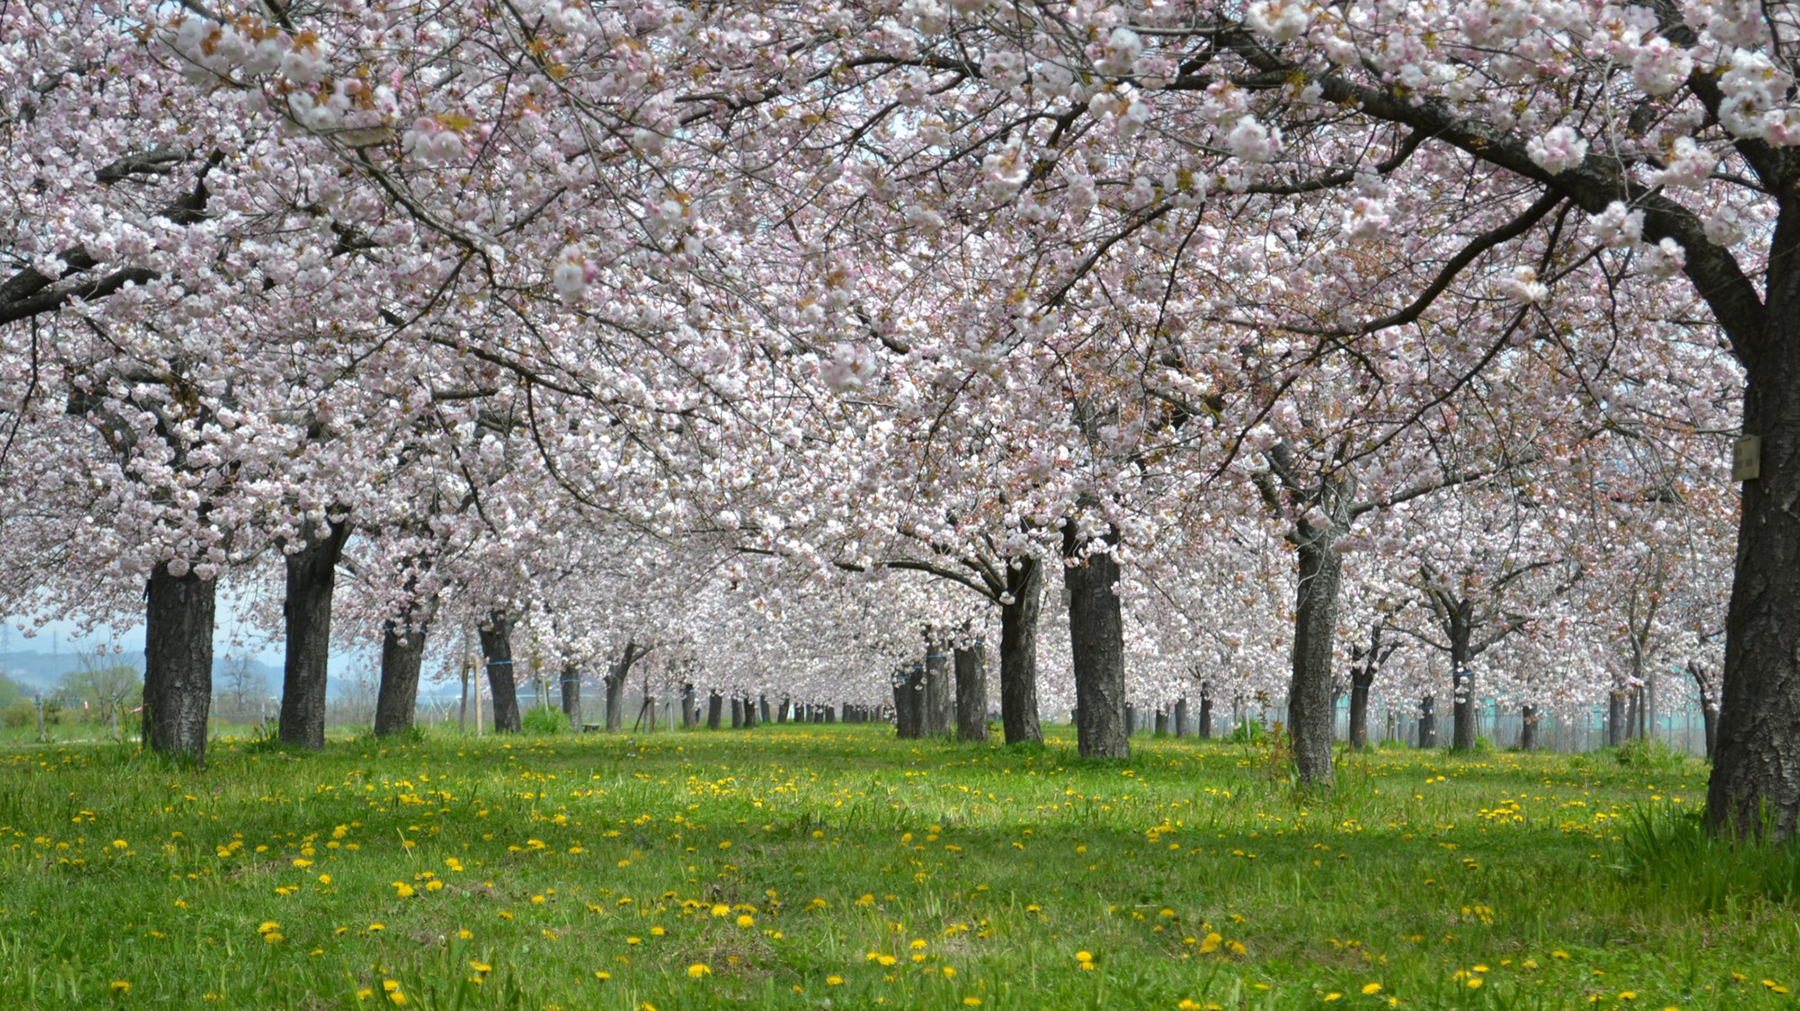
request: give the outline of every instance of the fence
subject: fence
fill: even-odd
[[[103,707],[75,708],[45,699],[0,703],[0,743],[138,738],[141,718],[135,710],[121,709],[116,715]],[[1569,713],[1542,713],[1538,718],[1538,747],[1542,750],[1573,753],[1604,748],[1607,738],[1605,707],[1594,707]],[[419,700],[414,723],[427,726],[462,725],[469,733],[482,733],[492,724],[491,700],[471,698],[466,713],[459,698],[431,698]],[[246,737],[263,734],[280,709],[278,700],[247,704],[223,698],[212,708],[213,735]],[[1676,751],[1698,756],[1705,755],[1705,724],[1700,711],[1688,708],[1659,713],[1649,723],[1649,735]],[[1399,742],[1411,748],[1418,745],[1419,718],[1415,705],[1372,702],[1367,718],[1370,743]],[[659,694],[648,707],[641,694],[630,693],[623,703],[623,730],[636,733],[673,729],[681,724],[679,695]],[[1524,722],[1518,708],[1503,710],[1492,699],[1477,707],[1477,733],[1504,749],[1518,746]],[[1285,719],[1285,699],[1242,706],[1235,714],[1228,704],[1213,710],[1213,736],[1227,736],[1243,720],[1270,726]],[[373,699],[340,699],[327,705],[327,727],[339,733],[358,733],[373,726]],[[596,726],[604,722],[604,696],[599,691],[584,691],[579,722]],[[521,708],[560,708],[558,698],[525,685],[519,694]],[[1447,704],[1437,712],[1437,744],[1448,746],[1453,722]],[[1336,712],[1336,734],[1340,741],[1349,737],[1348,701],[1341,700]],[[1148,732],[1154,725],[1152,711],[1134,707],[1134,732]],[[706,696],[698,698],[704,721]],[[1189,719],[1198,720],[1197,704]]]

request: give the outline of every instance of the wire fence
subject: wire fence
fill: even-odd
[[[49,698],[0,703],[0,744],[138,739],[142,713],[137,707],[58,702]],[[1604,748],[1609,738],[1605,706],[1537,716],[1537,749],[1575,754]],[[492,728],[492,702],[487,697],[437,698],[421,699],[415,711],[415,725],[455,728],[476,735]],[[214,738],[267,736],[279,712],[279,700],[253,701],[223,699],[210,710]],[[667,731],[683,726],[681,696],[629,694],[621,706],[621,729],[634,734]],[[1705,718],[1696,708],[1680,708],[1646,719],[1647,735],[1680,753],[1706,755]],[[1417,748],[1421,722],[1416,705],[1371,702],[1367,723],[1370,744],[1393,743]],[[1213,737],[1227,737],[1247,721],[1267,729],[1285,720],[1285,699],[1261,703],[1216,707],[1211,714]],[[1489,700],[1477,707],[1477,734],[1502,749],[1518,748],[1524,735],[1524,714]],[[372,729],[375,705],[371,699],[339,699],[327,705],[326,726],[335,734],[356,734]],[[605,722],[605,700],[601,692],[583,692],[577,721],[580,729],[599,729]],[[518,699],[523,712],[542,707],[560,713],[560,698],[524,687]],[[1159,728],[1155,712],[1145,708],[1131,707],[1132,733],[1150,733]],[[1436,714],[1436,746],[1451,744],[1452,720],[1447,706]],[[780,701],[757,699],[757,722],[775,722],[782,714]],[[1335,732],[1338,740],[1348,740],[1350,731],[1347,699],[1337,706]],[[817,706],[805,715],[789,710],[788,719],[824,722],[826,710]],[[1190,707],[1188,734],[1198,735],[1198,705]],[[697,700],[697,723],[705,723],[707,698],[703,693]],[[1171,734],[1176,730],[1172,714],[1164,714],[1161,727]]]

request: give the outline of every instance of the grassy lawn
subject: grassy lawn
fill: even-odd
[[[1625,835],[1636,811],[1699,806],[1706,769],[1697,763],[1634,771],[1608,757],[1380,752],[1345,761],[1330,800],[1297,800],[1259,746],[1139,738],[1129,765],[1081,763],[1065,727],[1039,752],[895,741],[886,727],[766,726],[748,732],[664,733],[649,738],[440,736],[398,747],[344,740],[304,757],[221,742],[203,773],[166,766],[115,744],[0,747],[0,1007],[37,1008],[658,1008],[1315,1008],[1791,1007],[1800,984],[1800,915],[1750,895],[1712,895],[1625,871]]]

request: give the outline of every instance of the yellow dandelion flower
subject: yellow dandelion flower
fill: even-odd
[[[828,986],[841,986],[844,982],[843,977],[834,974],[827,977],[826,982]]]
[[[1382,985],[1378,982],[1371,982],[1361,988],[1361,993],[1368,995],[1374,995],[1378,993],[1382,990]]]
[[[755,922],[754,917],[748,914],[740,914],[735,921],[738,927],[743,928],[747,928],[753,926]]]
[[[122,996],[128,994],[131,988],[131,982],[124,980],[113,980],[110,985],[110,990],[115,994]]]
[[[691,978],[702,978],[711,974],[711,970],[709,966],[703,963],[695,963],[688,966],[687,973]]]

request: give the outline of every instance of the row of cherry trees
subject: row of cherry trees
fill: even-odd
[[[227,579],[261,587],[288,646],[281,734],[317,747],[333,624],[382,641],[384,730],[404,724],[433,629],[478,625],[498,726],[515,726],[522,670],[606,669],[609,697],[643,661],[727,687],[832,697],[885,679],[933,639],[990,642],[1008,739],[1026,739],[1065,663],[1084,753],[1125,753],[1124,705],[1197,693],[1285,695],[1300,777],[1329,784],[1334,686],[1397,682],[1443,654],[1456,744],[1473,743],[1475,700],[1494,691],[1534,708],[1618,697],[1662,666],[1691,664],[1722,707],[1709,810],[1718,828],[1753,832],[1764,804],[1785,836],[1800,812],[1800,548],[1796,307],[1791,9],[1782,3],[1472,4],[845,2],[830,4],[232,3],[62,0],[0,9],[0,130],[6,131],[1,474],[7,600],[38,613],[147,621],[146,738],[158,749],[202,756],[215,588]],[[1759,474],[1737,490],[1724,466],[1729,438],[1759,437]]]

